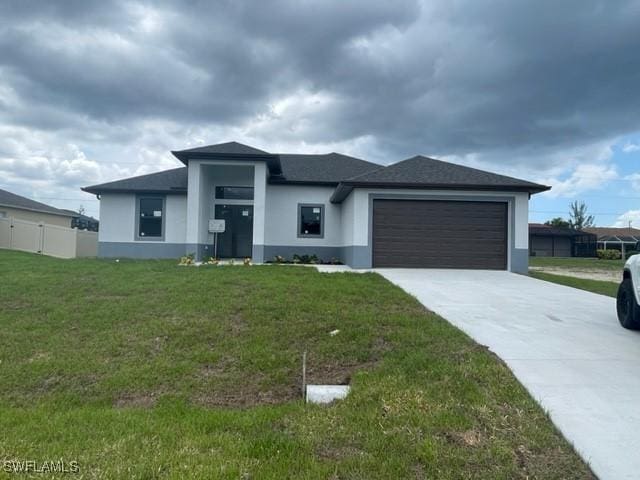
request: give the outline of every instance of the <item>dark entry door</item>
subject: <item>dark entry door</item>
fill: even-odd
[[[215,207],[215,219],[225,219],[225,232],[217,235],[218,240],[217,253],[219,258],[243,258],[252,256],[253,206],[239,205],[217,204]]]
[[[507,204],[503,202],[393,200],[373,200],[373,266],[378,267],[411,267],[434,268],[486,269],[507,269]]]

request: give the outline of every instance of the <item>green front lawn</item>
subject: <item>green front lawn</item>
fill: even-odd
[[[622,271],[625,261],[621,260],[601,260],[597,258],[585,258],[571,257],[567,258],[557,257],[529,257],[529,265],[533,267],[561,267],[600,270],[613,270]]]
[[[320,274],[312,268],[287,266],[178,267],[174,261],[61,260],[0,250],[0,373],[0,452],[3,460],[78,461],[81,478],[309,478],[438,478],[515,479],[592,478],[590,471],[500,360],[377,274]],[[309,382],[352,384],[352,391],[346,400],[327,406],[305,405],[300,399],[300,356],[307,350]],[[0,477],[17,477],[0,469]]]
[[[604,295],[616,298],[619,283],[598,280],[586,279],[560,275],[551,274],[543,272],[531,271],[530,270],[529,275],[535,278],[547,281]]]

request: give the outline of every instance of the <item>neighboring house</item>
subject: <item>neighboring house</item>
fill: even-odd
[[[86,230],[91,231],[98,232],[99,228],[99,221],[94,218],[80,213],[72,210],[65,209],[65,211],[73,215],[71,225],[72,228],[77,228],[81,230]]]
[[[503,269],[526,273],[528,266],[528,203],[530,195],[550,188],[542,185],[420,156],[384,166],[337,153],[321,154],[273,154],[234,142],[171,152],[186,166],[161,172],[83,188],[100,197],[99,257],[174,258],[193,251],[198,258],[214,254],[214,234],[209,232],[210,219],[225,219],[226,231],[218,234],[218,257],[252,257],[256,263],[273,260],[274,256],[315,255],[325,261],[336,259],[355,268],[388,267],[474,268]]]
[[[596,257],[596,243],[597,239],[596,235],[582,230],[578,230],[567,227],[559,227],[542,224],[533,223],[529,225],[529,247],[531,256],[544,257]]]
[[[589,227],[584,230],[596,235],[597,235],[597,241],[598,249],[614,249],[619,250],[624,253],[630,250],[636,250],[638,242],[640,242],[640,229],[638,229],[627,227]]]
[[[11,217],[20,220],[35,222],[64,227],[71,227],[72,216],[68,211],[55,208],[50,206],[10,192],[5,190],[0,189],[0,218],[7,218]]]

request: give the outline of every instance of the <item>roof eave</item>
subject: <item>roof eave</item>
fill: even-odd
[[[108,193],[137,193],[160,194],[186,194],[188,189],[184,188],[160,189],[143,189],[121,188],[100,188],[99,186],[93,187],[82,187],[81,190],[85,192],[97,195]]]
[[[347,182],[341,182],[336,189],[330,200],[333,203],[341,203],[351,192],[355,188],[377,188],[390,189],[394,188],[403,189],[429,189],[452,190],[469,190],[492,191],[525,192],[532,194],[550,190],[550,186],[536,184],[515,186],[503,185],[492,185],[454,184],[437,184],[415,183],[385,182],[363,182],[349,181]]]
[[[279,155],[266,153],[262,154],[254,153],[223,153],[203,152],[181,151],[171,151],[172,154],[187,166],[190,160],[198,159],[213,160],[222,160],[226,159],[251,161],[260,160],[264,160],[267,164],[269,171],[273,174],[282,174]]]

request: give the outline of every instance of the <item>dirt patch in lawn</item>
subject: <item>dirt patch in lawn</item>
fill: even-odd
[[[575,267],[548,267],[530,267],[530,270],[540,272],[571,277],[594,280],[614,282],[621,282],[622,271],[598,269],[594,269]]]
[[[239,385],[233,388],[229,388],[213,389],[208,392],[196,395],[192,399],[194,404],[206,407],[225,407],[246,408],[261,405],[272,405],[303,398],[302,397],[300,386],[291,385],[262,390],[253,382],[250,379],[244,378],[238,381]]]
[[[209,407],[236,407],[243,408],[267,404],[277,404],[302,399],[302,377],[301,368],[290,373],[288,383],[278,385],[260,373],[251,376],[243,375],[236,378],[234,364],[231,359],[225,358],[213,364],[203,365],[198,372],[197,376],[206,382],[212,382],[212,386],[192,397],[192,401],[196,404]],[[374,369],[382,359],[377,351],[372,359],[359,362],[321,361],[315,363],[311,362],[307,365],[306,378],[306,384],[321,384],[344,385],[350,384],[352,375],[358,371]],[[216,386],[216,379],[221,380]]]

